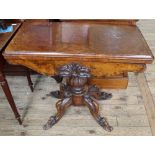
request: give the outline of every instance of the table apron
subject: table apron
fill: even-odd
[[[145,70],[146,66],[145,64],[127,63],[113,63],[107,62],[109,63],[101,62],[77,61],[52,61],[48,60],[48,61],[43,60],[35,61],[37,60],[23,59],[17,59],[19,60],[13,59],[7,59],[8,62],[15,65],[22,65],[27,67],[35,71],[44,75],[48,75],[49,76],[53,75],[57,75],[57,72],[60,67],[71,63],[77,63],[87,67],[91,70],[91,75],[95,77],[111,77],[119,75],[123,73],[134,72],[142,72]]]

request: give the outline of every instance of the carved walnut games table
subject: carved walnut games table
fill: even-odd
[[[101,126],[106,130],[111,132],[113,128],[108,123],[105,117],[101,117],[99,113],[99,105],[97,101],[98,100],[110,98],[112,95],[105,92],[101,92],[99,88],[94,84],[96,83],[102,87],[102,80],[113,78],[116,84],[118,76],[123,79],[128,72],[142,72],[146,69],[146,64],[153,62],[153,56],[148,46],[141,33],[135,24],[135,21],[120,22],[120,24],[116,21],[109,21],[105,22],[99,21],[88,21],[90,20],[76,21],[73,20],[69,21],[63,20],[58,22],[25,22],[4,52],[4,56],[7,61],[12,64],[25,66],[42,74],[49,76],[56,76],[64,80],[60,82],[60,90],[52,94],[60,98],[56,104],[57,111],[56,115],[50,117],[46,124],[44,125],[44,129],[48,129],[58,122],[62,117],[67,108],[72,105],[78,106],[85,105],[89,108],[90,112],[100,126]]]

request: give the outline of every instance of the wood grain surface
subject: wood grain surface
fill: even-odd
[[[28,56],[37,58],[40,57],[49,57],[59,60],[63,58],[69,58],[73,60],[81,60],[83,61],[88,59],[92,61],[114,61],[121,62],[124,60],[125,62],[130,61],[130,63],[135,62],[137,63],[152,62],[153,57],[148,46],[139,30],[136,26],[120,25],[110,25],[90,24],[71,22],[53,22],[49,23],[47,22],[37,23],[33,23],[25,22],[17,34],[6,49],[4,56],[8,59],[14,56],[17,58],[21,56]]]
[[[2,53],[2,50],[10,40],[13,36],[17,30],[18,30],[21,25],[21,23],[16,23],[16,25],[13,25],[13,32],[5,33],[0,33],[0,50]]]

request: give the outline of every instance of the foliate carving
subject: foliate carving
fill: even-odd
[[[62,66],[59,70],[59,76],[66,77],[75,77],[84,78],[88,78],[90,77],[90,73],[89,69],[85,67],[75,63],[73,63],[68,65]]]

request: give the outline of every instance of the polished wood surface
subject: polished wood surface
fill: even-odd
[[[8,44],[20,27],[22,23],[22,21],[21,20],[11,19],[13,20],[7,19],[9,20],[3,20],[6,24],[7,25],[12,25],[14,22],[13,28],[13,32],[1,33],[0,34],[0,66],[5,63],[5,68],[3,65],[2,67],[5,74],[6,75],[26,75],[26,69],[20,66],[16,66],[8,64],[4,59],[2,55],[2,53]]]
[[[149,48],[144,39],[138,28],[134,26],[124,26],[108,25],[90,24],[69,22],[49,23],[43,22],[45,23],[24,23],[22,27],[17,34],[10,44],[7,48],[5,53],[5,57],[11,57],[16,56],[16,59],[21,56],[27,56],[31,55],[31,57],[35,56],[35,59],[44,56],[44,58],[54,58],[54,60],[59,60],[63,58],[70,60],[80,60],[84,61],[88,60],[95,61],[109,62],[125,62],[130,61],[130,63],[134,62],[139,63],[148,62],[152,62],[152,55]]]
[[[14,25],[13,28],[13,32],[5,33],[0,33],[0,71],[2,72],[4,68],[5,61],[2,55],[3,50],[4,50],[9,42],[15,34],[17,30],[18,30],[21,25],[19,22],[18,24]]]
[[[0,70],[2,71],[3,70],[5,61],[2,55],[3,50],[4,50],[11,39],[15,34],[17,30],[18,30],[21,25],[21,23],[18,23],[14,25],[13,28],[13,32],[5,33],[0,33]]]
[[[89,80],[89,84],[91,85],[95,85],[99,87],[99,88],[110,89],[126,89],[128,85],[128,75],[126,74],[122,74],[122,75],[111,77],[106,77],[102,78],[104,77],[96,78],[90,78]]]
[[[15,34],[20,27],[21,26],[21,22],[20,24],[18,20],[18,23],[14,24],[16,25],[13,25],[13,32],[4,33],[0,33],[0,70],[6,73],[5,70],[5,69],[11,69],[10,68],[11,65],[8,65],[7,64],[3,57],[2,54],[2,53],[8,44]],[[7,20],[6,23],[6,25],[12,25],[12,23],[9,22],[12,22],[14,21],[15,23],[14,19],[13,21]],[[7,68],[6,68],[6,64],[7,66]],[[5,68],[4,66],[5,64]]]
[[[79,22],[83,23],[81,22],[86,23],[92,23],[103,24],[107,24],[110,25],[108,24],[117,25],[136,25],[136,22],[139,20],[124,19],[125,20],[121,19],[117,20],[119,19],[116,20],[112,19],[60,19],[56,21],[58,21],[74,22],[78,22],[81,23]]]
[[[11,38],[15,33],[21,25],[21,23],[17,23],[16,25],[13,25],[13,32],[7,33],[0,33],[0,50],[2,53],[2,50],[10,40]]]
[[[28,67],[42,74],[49,75],[57,75],[58,68],[69,63],[79,63],[91,69],[91,74],[96,77],[111,77],[118,76],[125,73],[132,72],[140,72],[144,71],[146,63],[151,63],[153,60],[153,56],[147,44],[138,28],[136,26],[122,25],[108,25],[92,23],[62,22],[25,22],[14,38],[6,49],[4,55],[8,62],[15,64],[23,65]]]

